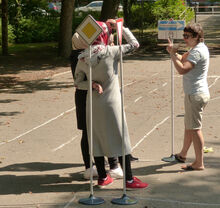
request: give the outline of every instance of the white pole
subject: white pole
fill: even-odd
[[[171,155],[174,155],[174,71],[173,62],[171,58],[171,134],[172,138],[171,147]],[[171,38],[171,41],[173,45],[173,38]]]
[[[123,164],[122,162],[123,170],[123,194],[126,195],[126,180],[125,171],[126,173],[125,168],[125,142],[124,125],[124,97],[123,80],[123,66],[122,61],[123,63],[122,54],[122,49],[121,45],[119,46],[120,52],[120,76],[121,80],[120,78],[121,86],[121,108],[122,124],[122,158]]]
[[[92,117],[93,119],[92,110],[92,74],[91,59],[91,45],[89,45],[89,125],[90,129],[89,133],[90,151],[90,195],[93,195],[93,164],[92,160],[93,156],[93,129]]]

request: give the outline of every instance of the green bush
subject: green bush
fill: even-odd
[[[130,25],[129,26],[134,29],[135,28],[140,29],[141,27],[146,28],[152,27],[156,27],[158,23],[158,20],[167,20],[172,18],[175,20],[185,19],[187,23],[194,17],[194,13],[189,7],[188,9],[186,5],[183,5],[183,1],[181,0],[159,0],[153,3],[151,2],[144,3],[143,6],[139,4],[133,5],[131,9]]]
[[[158,1],[154,3],[153,13],[156,19],[156,23],[159,20],[167,20],[171,18],[175,20],[185,19],[187,23],[188,22],[194,17],[194,14],[192,10],[188,9],[186,5],[184,5],[182,0],[158,0]],[[181,15],[184,13],[186,15]]]
[[[14,32],[14,28],[12,27],[13,26],[9,24],[8,27],[8,43],[14,43],[15,37]],[[0,34],[0,45],[2,45],[2,32]],[[0,31],[2,31],[1,23],[1,18],[0,21]]]
[[[19,43],[25,43],[38,42],[42,42],[57,41],[59,32],[59,18],[58,18],[57,18],[37,17],[39,18],[34,18],[30,19],[22,18],[19,22],[19,26],[17,30],[16,36],[18,44]]]
[[[130,26],[132,28],[141,28],[141,27],[145,28],[151,26],[155,24],[155,18],[153,12],[152,14],[153,7],[153,3],[144,3],[143,6],[139,5],[133,5],[131,9]]]

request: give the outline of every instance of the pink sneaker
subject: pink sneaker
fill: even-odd
[[[106,175],[108,176],[104,179],[100,179],[99,177],[98,181],[98,185],[100,188],[104,188],[106,186],[111,185],[109,184],[113,183],[113,177],[112,179],[110,175]]]
[[[133,182],[129,183],[130,182],[126,182],[126,188],[130,189],[134,189],[147,188],[148,186],[148,184],[143,182],[137,178],[135,177],[133,177]]]

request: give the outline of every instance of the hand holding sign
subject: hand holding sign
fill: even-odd
[[[118,34],[119,45],[123,44],[122,43],[122,39],[123,25],[123,18],[120,18],[116,20],[117,26],[117,36]]]
[[[110,25],[111,28],[115,30],[116,28],[116,20],[114,19],[109,19],[105,22]]]
[[[177,44],[174,45],[172,40],[169,38],[168,39],[168,45],[166,49],[168,52],[168,54],[169,52],[171,56],[172,55],[176,53],[178,51],[179,45]]]

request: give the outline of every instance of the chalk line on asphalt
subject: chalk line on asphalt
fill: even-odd
[[[132,147],[132,152],[137,146],[138,148],[138,145],[144,141],[154,130],[165,122],[167,122],[165,121],[171,117],[169,116],[167,116],[167,117],[162,120],[162,121],[158,123],[147,133],[140,139],[138,143],[135,143],[137,144]]]
[[[158,75],[160,73],[154,73],[151,77]]]
[[[55,148],[51,151],[54,152],[62,148],[66,145],[70,143],[75,140],[78,136],[79,135],[73,137],[73,138],[66,142],[62,144],[56,148]]]
[[[70,71],[64,71],[66,72],[62,72],[57,74],[52,75],[51,78],[55,77],[66,74],[72,72]],[[48,76],[48,78],[49,78],[49,77]]]
[[[131,85],[137,82],[138,81],[134,81],[130,83],[124,85],[124,87]]]
[[[75,195],[74,196],[63,208],[68,208],[69,206],[75,199],[76,198]]]
[[[12,139],[7,141],[8,142],[1,142],[0,145],[3,145],[18,139],[27,134],[43,126],[44,126],[49,123],[64,115],[64,114],[72,111],[76,109],[74,108],[76,107],[72,108],[64,112],[63,112],[59,115],[47,121],[40,125],[33,128],[32,129],[25,132]],[[213,86],[217,82],[220,77],[220,76],[208,76],[211,78],[215,78],[214,82],[209,86],[209,88]],[[137,82],[138,81],[134,81],[125,85],[123,86],[125,87],[133,84]],[[56,75],[53,76],[57,76],[68,73],[71,71],[67,71],[65,72],[60,73]],[[153,90],[148,93],[151,93],[155,91],[158,90],[157,88]],[[165,87],[167,83],[165,83],[161,86]],[[157,74],[156,72],[155,75]]]
[[[16,137],[5,142],[1,142],[0,145],[3,145],[11,142],[20,138],[25,135],[26,135],[39,128],[46,125],[47,124],[53,121],[67,113],[71,112],[71,111],[75,110],[75,107],[72,108],[63,112],[57,116],[45,122],[44,123],[37,126],[33,128],[32,129],[25,132],[17,136]],[[135,83],[136,82],[138,81],[134,81],[135,82],[128,83],[127,85],[123,85],[125,86],[123,87],[128,86]],[[64,73],[60,73],[57,75],[69,73],[67,72],[62,72]]]
[[[156,87],[155,89],[149,92],[150,93],[152,93],[158,90]]]
[[[209,87],[210,88],[215,85],[218,80],[220,77],[218,77],[220,76],[216,77],[214,81]]]
[[[40,125],[35,127],[30,130],[27,131],[12,139],[7,141],[8,142],[1,142],[0,145],[6,144],[13,141],[18,139],[27,134],[43,126],[44,126],[49,123],[64,115],[65,114],[70,112],[74,110],[76,108],[74,107],[68,110],[63,112],[57,116],[53,118],[52,118],[49,120]]]
[[[143,97],[141,96],[139,97],[136,99],[135,99],[134,103],[135,103],[141,99]]]

